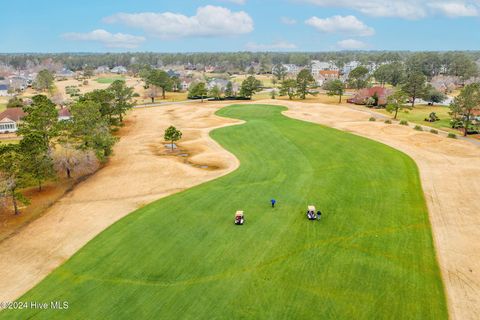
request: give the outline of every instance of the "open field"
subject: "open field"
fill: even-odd
[[[450,123],[451,118],[449,114],[450,108],[443,106],[436,106],[416,105],[414,109],[410,110],[400,111],[398,114],[397,119],[402,120],[406,120],[410,122],[433,127],[444,130],[458,133],[459,131],[451,128]],[[441,121],[434,122],[427,122],[423,120],[428,117],[431,112],[435,112]],[[375,109],[372,111],[378,112],[384,114],[393,118],[393,114],[390,113],[383,109]]]
[[[120,75],[116,76],[115,75],[111,75],[111,76],[100,77],[95,79],[96,82],[103,84],[110,84],[117,80],[126,80],[126,77]]]
[[[220,318],[354,318],[358,319],[425,318],[443,319],[447,317],[443,288],[434,253],[428,216],[415,164],[408,156],[376,142],[324,127],[287,118],[279,113],[285,108],[252,105],[229,107],[220,111],[219,115],[245,120],[247,124],[215,130],[212,137],[237,156],[241,163],[240,168],[232,174],[149,205],[121,220],[92,241],[71,259],[20,300],[37,301],[68,300],[71,307],[61,315],[67,318],[100,317],[104,319],[130,318],[135,316],[173,318],[211,318],[212,314]],[[1,313],[0,318],[50,318],[58,315],[57,311],[24,310]],[[308,222],[303,214],[308,203],[315,203],[325,213],[322,222]],[[248,216],[244,227],[233,227],[233,212],[243,208]],[[273,196],[279,200],[279,207],[272,210],[267,202]],[[119,308],[118,301],[127,302]]]
[[[4,111],[6,108],[7,103],[0,103],[0,112]]]

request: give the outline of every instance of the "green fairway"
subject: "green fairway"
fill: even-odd
[[[69,301],[69,310],[8,310],[0,313],[0,319],[313,319],[447,319],[446,301],[434,251],[429,219],[415,163],[406,155],[380,143],[322,126],[287,118],[280,113],[287,108],[259,105],[225,107],[217,113],[222,116],[246,120],[246,124],[214,130],[211,136],[240,159],[241,167],[229,175],[158,201],[131,214],[107,229],[18,301]],[[323,213],[322,221],[307,221],[305,213],[308,204],[315,204]],[[245,226],[234,226],[235,210],[245,210],[246,220]],[[269,201],[273,196],[277,201],[277,208],[271,209]]]
[[[117,80],[125,80],[125,77],[123,76],[112,76],[110,77],[104,77],[98,78],[97,77],[96,82],[103,84],[110,84]]]

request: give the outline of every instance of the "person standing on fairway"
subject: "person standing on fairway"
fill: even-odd
[[[275,199],[271,199],[271,204],[272,208],[274,208],[276,203],[276,200]]]

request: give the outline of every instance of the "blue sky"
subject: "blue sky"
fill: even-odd
[[[175,52],[223,51],[321,51],[362,49],[371,50],[480,50],[480,0],[389,0],[230,0],[202,0],[180,1],[150,0],[91,0],[75,1],[53,0],[46,1],[24,0],[4,3],[0,12],[0,52],[113,52],[136,51]]]

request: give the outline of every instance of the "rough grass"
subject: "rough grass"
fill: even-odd
[[[450,108],[443,106],[434,106],[416,105],[413,110],[401,111],[398,114],[397,119],[401,120],[405,120],[409,122],[417,124],[424,125],[448,131],[456,131],[450,127],[450,121],[451,118],[449,114]],[[431,112],[435,112],[440,119],[440,121],[432,122],[427,122],[423,120],[428,117]],[[378,112],[388,115],[392,115],[383,109],[379,109]]]
[[[227,176],[158,201],[131,214],[103,232],[20,300],[35,301],[67,300],[71,305],[67,311],[11,310],[0,313],[0,319],[93,319],[447,319],[447,312],[442,283],[434,252],[428,215],[415,163],[408,156],[382,144],[329,128],[284,117],[280,113],[281,107],[250,105],[226,107],[218,115],[246,120],[246,124],[216,130],[210,135],[241,160],[240,168]],[[315,204],[324,214],[321,222],[310,222],[304,215],[307,204]],[[240,209],[245,210],[246,224],[240,227],[233,225],[234,212]],[[271,209],[268,202],[274,196],[278,201],[277,208]]]

